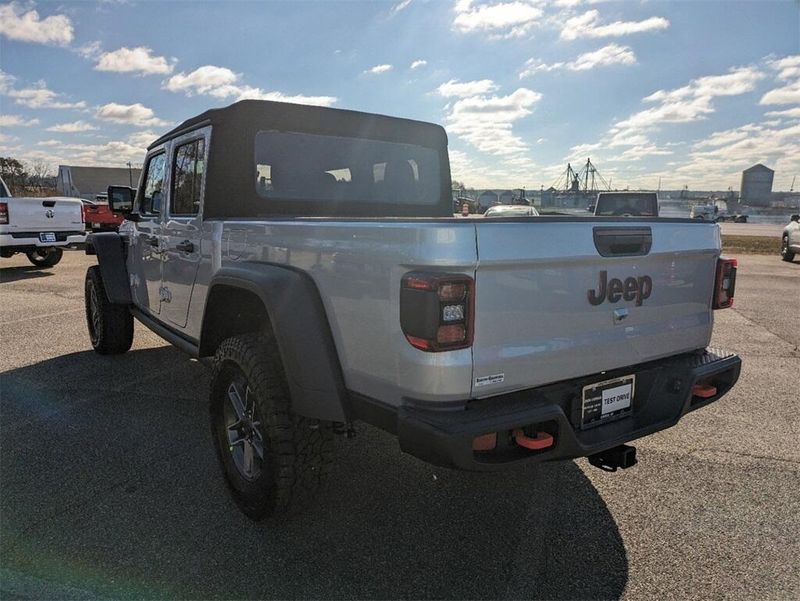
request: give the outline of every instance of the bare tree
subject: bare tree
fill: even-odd
[[[36,159],[27,166],[27,171],[30,177],[32,185],[40,191],[45,187],[50,187],[47,181],[51,176],[52,172],[48,163],[42,159]]]

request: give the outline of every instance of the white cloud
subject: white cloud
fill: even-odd
[[[796,78],[800,78],[800,55],[791,55],[780,59],[776,59],[768,62],[769,66],[778,72],[778,78],[786,80]]]
[[[560,36],[562,40],[573,40],[583,37],[593,38],[616,37],[642,32],[666,29],[670,24],[666,18],[660,17],[653,17],[640,21],[617,21],[603,25],[600,21],[600,13],[596,10],[590,10],[580,15],[573,17],[567,20],[562,29]]]
[[[607,161],[628,162],[641,160],[643,157],[648,156],[672,155],[673,151],[663,148],[657,147],[655,144],[650,143],[642,145],[630,147],[617,156],[608,157]]]
[[[382,74],[387,72],[393,69],[393,66],[390,64],[380,64],[364,71],[364,74]]]
[[[543,71],[547,72],[562,69],[577,71],[591,70],[596,67],[614,65],[636,65],[636,56],[630,47],[611,43],[595,51],[588,52],[580,55],[573,61],[567,62],[558,62],[546,64],[534,59],[529,59],[518,76],[522,78],[531,76],[538,72]]]
[[[778,72],[776,77],[787,82],[781,87],[776,88],[769,91],[763,95],[759,103],[761,105],[784,104],[800,104],[800,55],[793,55],[778,59],[773,60],[768,63],[771,68]]]
[[[72,42],[74,35],[71,20],[66,15],[51,15],[41,20],[38,12],[32,8],[26,11],[18,2],[10,2],[12,3],[0,6],[0,35],[5,35],[9,40],[46,44],[52,44],[64,46]]]
[[[799,107],[778,111],[771,111],[766,113],[766,116],[771,117],[799,118],[800,118],[800,107]]]
[[[0,144],[6,144],[18,141],[19,139],[18,137],[1,133],[0,134]]]
[[[498,87],[491,79],[480,80],[465,82],[460,82],[457,80],[451,80],[441,85],[437,89],[437,93],[442,96],[447,97],[466,97],[489,93],[498,89]]]
[[[179,73],[169,78],[163,85],[164,89],[174,92],[182,92],[190,96],[197,94],[207,95],[222,99],[232,99],[236,101],[246,99],[256,99],[324,106],[329,106],[338,101],[336,97],[326,96],[287,95],[278,91],[266,91],[260,88],[240,84],[241,76],[230,69],[211,65],[205,65],[189,73]]]
[[[713,101],[715,97],[738,95],[754,90],[756,83],[765,76],[754,67],[739,67],[723,75],[701,77],[691,81],[688,85],[672,90],[660,90],[644,98],[645,102],[659,103],[654,107],[640,111],[615,124],[611,131],[617,139],[636,137],[636,144],[640,145],[642,135],[663,123],[685,123],[704,119],[715,111]]]
[[[165,57],[152,55],[151,49],[142,46],[134,48],[123,47],[115,51],[102,53],[98,58],[94,70],[124,73],[131,72],[136,72],[144,74],[166,74],[171,73],[174,67]]]
[[[766,123],[750,123],[739,127],[714,133],[707,139],[697,142],[692,146],[688,161],[675,169],[675,174],[685,178],[713,178],[709,185],[736,185],[741,178],[741,170],[759,162],[774,168],[777,174],[792,174],[800,172],[800,154],[797,150],[800,139],[800,124],[790,124],[782,127],[770,125]]]
[[[37,109],[41,108],[64,109],[81,109],[86,107],[86,103],[82,101],[73,103],[68,102],[64,102],[58,99],[63,95],[48,89],[44,81],[37,82],[34,87],[19,89],[15,88],[16,77],[0,70],[0,94],[8,96],[15,99],[16,104],[30,108]]]
[[[26,120],[17,115],[0,114],[0,127],[26,127],[38,125],[40,121],[37,119],[32,119]]]
[[[228,87],[234,85],[239,79],[239,75],[227,68],[210,65],[205,65],[187,74],[182,72],[173,76],[164,84],[164,88],[173,92],[184,92],[190,95],[197,93],[222,97],[229,96]],[[222,96],[218,95],[220,90],[224,90]]]
[[[544,11],[531,1],[518,1],[481,4],[476,6],[472,0],[458,0],[454,8],[455,16],[453,22],[455,29],[464,33],[481,32],[486,32],[496,37],[516,37],[524,35],[537,24]]]
[[[410,69],[414,70],[423,66],[427,65],[427,60],[423,60],[419,59],[421,60],[416,60],[411,63],[410,68]]]
[[[89,123],[79,120],[74,122],[58,124],[45,129],[48,131],[62,133],[76,133],[88,131],[97,130],[97,127]]]
[[[779,88],[768,91],[761,99],[759,104],[763,105],[780,104],[800,104],[800,79],[798,81]]]
[[[527,158],[529,148],[527,143],[513,133],[513,124],[530,114],[534,106],[542,97],[540,93],[524,88],[520,88],[506,96],[475,96],[458,99],[451,107],[445,119],[448,131],[462,138],[480,151],[507,158]]]
[[[124,166],[128,161],[135,165],[141,163],[146,151],[147,144],[154,139],[154,134],[146,143],[141,133],[136,133],[124,139],[113,140],[99,144],[73,144],[55,140],[46,140],[38,144],[42,149],[19,153],[20,160],[29,161],[40,159],[45,161],[54,167],[60,164],[106,166]]]
[[[49,90],[43,82],[39,82],[38,87],[8,90],[5,94],[15,99],[16,104],[36,109],[42,108],[59,109],[81,109],[86,107],[86,103],[82,101],[76,102],[65,102],[58,99],[64,95]]]
[[[139,127],[152,126],[161,126],[166,125],[169,123],[156,117],[153,110],[138,103],[127,105],[115,103],[109,103],[98,108],[95,116],[99,119],[116,123],[128,124]]]
[[[391,10],[392,15],[396,14],[407,8],[411,4],[412,0],[402,0],[394,5]]]

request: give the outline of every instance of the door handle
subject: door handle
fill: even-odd
[[[175,248],[180,251],[190,253],[194,251],[194,245],[190,240],[185,240],[177,244]]]

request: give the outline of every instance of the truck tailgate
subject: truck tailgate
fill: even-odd
[[[478,258],[476,277],[473,397],[482,397],[632,365],[700,348],[709,344],[713,321],[711,299],[720,244],[719,229],[713,224],[644,220],[607,221],[586,219],[568,220],[543,218],[494,224],[488,220],[476,223]]]
[[[79,231],[83,229],[81,201],[77,199],[56,197],[32,198],[14,198],[4,199],[8,206],[9,219],[8,232]]]

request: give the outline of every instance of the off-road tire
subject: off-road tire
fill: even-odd
[[[782,238],[781,247],[780,253],[783,261],[790,262],[794,261],[795,254],[789,250],[789,241],[788,234],[784,234]]]
[[[278,349],[271,332],[264,332],[231,337],[222,342],[215,353],[211,377],[210,410],[212,436],[221,467],[232,496],[244,514],[255,520],[273,517],[277,519],[289,517],[308,507],[323,484],[332,462],[333,431],[328,423],[299,416],[292,412],[290,395]],[[229,401],[228,390],[231,383],[242,374],[246,380],[260,424],[264,455],[259,475],[253,480],[246,479],[236,464],[233,449],[230,445],[224,407]]]
[[[43,248],[27,252],[26,255],[31,263],[35,266],[40,267],[51,267],[59,263],[63,256],[63,249],[56,247],[45,247]],[[44,255],[40,254],[44,251]]]
[[[134,331],[133,318],[127,306],[110,302],[105,291],[99,266],[90,266],[87,271],[85,281],[85,302],[87,325],[93,349],[100,354],[107,355],[122,354],[129,350],[132,344]]]

